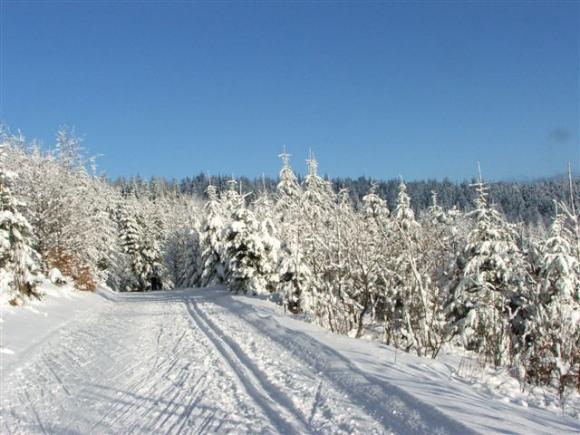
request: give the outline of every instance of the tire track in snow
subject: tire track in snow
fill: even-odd
[[[205,335],[231,371],[238,378],[239,383],[246,392],[262,410],[271,421],[277,430],[284,433],[305,433],[310,432],[308,425],[302,418],[300,413],[283,393],[267,381],[264,376],[235,342],[221,332],[202,311],[197,308],[194,296],[184,301],[194,323]]]

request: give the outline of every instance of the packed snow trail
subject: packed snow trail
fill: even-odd
[[[388,365],[381,365],[380,348],[374,349],[374,343],[333,336],[315,326],[283,317],[273,304],[262,300],[235,296],[221,290],[182,290],[141,294],[118,294],[103,292],[94,305],[24,352],[26,356],[16,364],[3,363],[0,432],[5,433],[56,433],[63,434],[112,433],[407,433],[533,432],[577,431],[580,426],[570,419],[560,421],[544,411],[528,415],[514,415],[506,404],[490,405],[489,417],[461,411],[461,402],[453,410],[412,392],[414,386],[400,387],[407,383],[404,370],[400,371],[401,382],[384,377]],[[469,390],[457,390],[441,384],[439,397],[445,402],[445,394],[458,394],[457,401],[469,403]],[[368,364],[369,357],[375,357],[374,364]]]

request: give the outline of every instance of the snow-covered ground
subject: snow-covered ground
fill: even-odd
[[[45,285],[49,294],[43,302],[22,308],[2,307],[1,397],[0,426],[1,433],[315,433],[525,433],[580,433],[580,420],[531,405],[522,406],[520,397],[514,397],[515,404],[492,391],[452,375],[458,369],[444,357],[438,362],[403,354],[379,343],[336,336],[316,326],[285,316],[276,305],[261,299],[232,295],[224,290],[196,289],[140,294],[116,294],[102,288],[96,293],[80,293]]]

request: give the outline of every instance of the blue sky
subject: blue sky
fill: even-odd
[[[0,117],[10,126],[49,146],[59,125],[74,126],[91,154],[102,154],[100,165],[110,176],[139,174],[178,177],[203,172],[255,176],[279,172],[278,152],[287,145],[294,168],[303,173],[309,147],[315,150],[322,172],[335,176],[353,176],[462,179],[474,176],[478,159],[488,179],[530,178],[563,172],[569,160],[577,170],[580,160],[579,127],[579,36],[580,9],[579,2],[337,2],[221,2],[1,1],[2,66]]]

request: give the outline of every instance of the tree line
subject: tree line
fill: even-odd
[[[282,168],[274,187],[264,181],[250,192],[249,185],[232,179],[207,183],[202,201],[172,183],[112,183],[96,174],[92,160],[83,157],[78,139],[67,130],[59,131],[55,147],[49,153],[27,143],[21,136],[4,133],[0,150],[0,282],[3,293],[13,305],[41,295],[37,286],[40,277],[56,269],[73,280],[79,288],[92,289],[101,281],[118,291],[146,291],[177,287],[224,286],[236,292],[270,295],[290,313],[302,315],[333,332],[358,337],[371,334],[389,345],[422,356],[435,357],[446,342],[477,353],[483,364],[513,367],[524,384],[553,386],[564,398],[566,391],[580,389],[580,229],[576,203],[578,182],[571,178],[552,200],[550,224],[514,222],[507,218],[481,175],[469,184],[471,207],[464,208],[442,201],[440,188],[432,190],[427,208],[413,206],[412,190],[402,179],[396,182],[396,196],[383,196],[380,183],[370,183],[366,192],[355,194],[341,183],[319,176],[318,162],[311,156],[305,178],[296,177],[286,153],[281,154]]]
[[[500,181],[488,183],[489,196],[495,208],[501,212],[510,222],[522,222],[529,225],[549,227],[554,215],[554,201],[568,201],[568,178],[562,175],[528,181]],[[417,215],[430,207],[432,192],[436,192],[439,204],[446,209],[456,207],[462,210],[471,210],[476,206],[472,185],[476,179],[454,182],[446,178],[442,180],[420,180],[406,182],[407,190],[411,198],[411,206]],[[159,193],[173,191],[207,200],[207,188],[211,183],[220,191],[225,190],[232,176],[216,175],[210,177],[201,173],[195,176],[169,180],[161,177],[152,177],[147,179],[137,176],[128,178],[119,177],[111,181],[113,185],[123,191],[139,190]],[[374,180],[368,177],[350,178],[331,178],[324,176],[325,180],[330,182],[335,191],[346,188],[355,207],[362,206],[362,200],[373,184],[377,193],[390,204],[395,204],[398,192],[399,179]],[[276,192],[277,179],[265,176],[258,178],[238,177],[234,179],[248,192],[258,192],[265,189],[272,194]],[[580,203],[580,178],[573,179],[574,187],[575,201]],[[298,183],[304,182],[304,177],[296,173]]]

